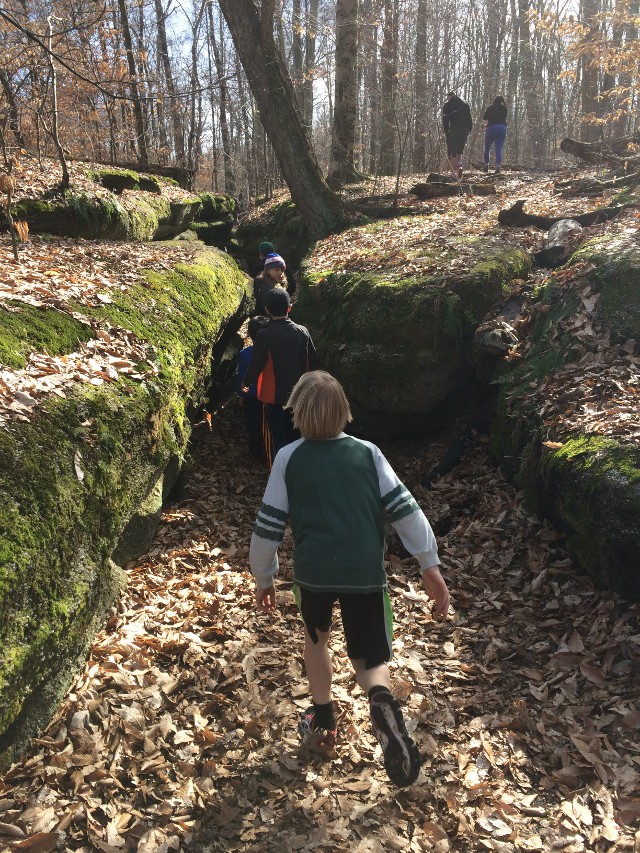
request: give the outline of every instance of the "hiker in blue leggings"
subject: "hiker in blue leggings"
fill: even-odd
[[[492,103],[485,111],[482,119],[487,122],[484,138],[484,172],[489,172],[490,152],[493,145],[495,149],[495,174],[500,174],[502,162],[502,151],[507,133],[507,118],[508,112],[505,100],[502,96],[497,96]]]

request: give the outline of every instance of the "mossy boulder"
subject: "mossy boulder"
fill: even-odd
[[[492,450],[505,472],[523,489],[531,508],[567,532],[567,549],[600,586],[613,589],[630,600],[640,600],[640,447],[632,432],[615,427],[622,403],[637,414],[637,388],[624,376],[635,371],[632,340],[640,341],[640,247],[627,235],[598,238],[583,245],[572,259],[570,267],[551,277],[537,293],[531,310],[535,317],[527,356],[511,373],[501,376],[497,416],[492,427]],[[592,430],[590,418],[580,416],[594,408],[601,411],[599,432]],[[607,387],[623,395],[615,404],[607,404]],[[587,324],[584,310],[590,310]],[[556,398],[562,405],[550,404]]]
[[[113,168],[104,168],[90,173],[94,179],[104,187],[118,194],[122,193],[125,189],[134,190],[140,190],[160,194],[161,190],[160,180],[152,175],[141,174],[132,170]]]
[[[527,253],[500,240],[452,238],[445,247],[435,248],[426,243],[410,250],[432,271],[423,275],[394,275],[393,268],[360,272],[326,269],[312,257],[303,264],[299,297],[293,318],[309,326],[322,366],[342,381],[353,408],[356,429],[371,436],[406,435],[424,429],[434,418],[434,412],[473,377],[467,358],[475,327],[496,302],[509,281],[526,274],[529,264]],[[378,233],[383,242],[386,224],[365,227],[375,245]],[[379,266],[373,256],[367,258],[367,265],[374,269]]]
[[[235,223],[237,216],[237,202],[232,196],[224,195],[217,195],[210,193],[203,193],[199,195],[201,207],[196,221],[205,222],[211,222],[222,221]]]
[[[123,582],[123,574],[111,557],[123,560],[143,553],[148,544],[148,526],[135,531],[141,515],[153,516],[179,468],[191,430],[191,417],[201,402],[208,387],[212,350],[249,296],[245,278],[229,257],[213,249],[197,254],[192,264],[179,264],[169,271],[146,271],[144,281],[116,294],[110,304],[77,309],[110,327],[126,328],[148,344],[148,362],[138,365],[147,378],[138,382],[124,376],[114,382],[96,387],[88,383],[71,388],[65,399],[53,395],[25,421],[14,420],[0,429],[0,708],[0,765],[7,763],[26,738],[43,725],[68,685],[77,664]],[[41,330],[32,327],[31,307],[19,309],[29,333],[16,334],[16,323],[6,324],[8,312],[0,312],[0,340],[11,340],[4,347],[23,357],[27,348],[42,349],[48,340],[44,325],[58,323],[57,311],[41,309]],[[84,331],[67,327],[64,347],[72,352],[88,328]]]
[[[309,234],[294,204],[290,199],[282,202],[274,203],[265,202],[257,207],[250,216],[244,217],[237,226],[235,233],[239,252],[254,275],[260,271],[258,261],[258,245],[265,240],[271,242],[285,259],[290,270],[297,270],[314,243]]]
[[[168,239],[187,229],[200,209],[200,201],[195,197],[187,198],[181,202],[174,202],[165,197],[149,193],[118,197],[113,196],[105,197],[73,192],[68,192],[64,199],[47,200],[27,199],[17,202],[12,208],[14,219],[27,221],[30,232],[91,239],[142,241]]]

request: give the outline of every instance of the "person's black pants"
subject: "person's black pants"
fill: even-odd
[[[294,429],[293,424],[293,414],[290,409],[285,410],[281,405],[275,404],[265,404],[268,424],[271,436],[272,450],[272,459],[274,459],[279,449],[301,437],[299,431]]]

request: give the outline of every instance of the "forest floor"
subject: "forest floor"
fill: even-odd
[[[302,630],[291,592],[291,541],[284,539],[278,611],[269,616],[256,612],[247,561],[248,541],[267,476],[246,454],[240,408],[233,394],[212,416],[195,427],[185,489],[165,511],[152,550],[128,568],[129,586],[93,646],[87,662],[46,730],[0,780],[0,851],[121,851],[359,851],[608,851],[640,851],[640,605],[628,605],[612,593],[597,591],[565,554],[562,535],[528,513],[517,490],[504,480],[488,457],[486,439],[480,435],[455,469],[425,491],[419,481],[440,461],[452,434],[381,446],[434,525],[455,614],[443,625],[432,620],[415,565],[392,537],[386,559],[395,620],[393,682],[424,760],[416,784],[402,791],[388,783],[370,727],[365,700],[352,677],[338,629],[332,642],[340,735],[333,755],[300,752],[296,729],[299,713],[310,703],[302,666]],[[455,197],[428,203],[443,215],[424,219],[424,228],[494,228],[497,210],[527,196],[535,213],[590,209],[604,200],[560,201],[550,193],[550,180],[506,178],[501,199]],[[638,228],[632,212],[617,220],[615,228]],[[541,234],[521,228],[522,241],[534,246]],[[4,237],[0,249],[11,251]]]

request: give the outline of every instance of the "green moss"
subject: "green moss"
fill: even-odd
[[[402,434],[404,421],[412,430],[466,381],[469,374],[466,356],[475,328],[495,302],[501,299],[503,287],[512,277],[520,277],[529,263],[525,252],[508,248],[505,252],[495,241],[479,242],[473,251],[483,259],[451,274],[443,258],[456,250],[456,240],[443,252],[430,251],[438,268],[434,273],[404,278],[395,271],[355,273],[345,270],[335,271],[319,270],[313,267],[313,256],[303,264],[299,295],[292,316],[309,327],[324,367],[337,376],[344,385],[361,421],[375,404],[376,413],[367,419],[367,429],[371,429],[373,421],[397,422],[388,432]]]
[[[592,277],[600,296],[596,309],[598,319],[611,331],[614,340],[624,341],[629,338],[640,341],[640,300],[638,296],[640,289],[640,248],[632,235],[624,234],[599,237],[584,244],[572,258],[571,263],[586,262],[594,265]]]
[[[76,237],[147,241],[153,239],[163,239],[187,229],[201,206],[198,198],[188,198],[181,202],[172,202],[159,195],[129,196],[120,201],[114,195],[106,198],[70,192],[64,201],[60,200],[53,203],[25,199],[14,206],[14,217],[28,221],[31,232]]]
[[[237,202],[233,197],[224,195],[216,195],[209,193],[203,193],[199,196],[202,206],[198,218],[199,221],[207,223],[221,221],[234,222],[237,212]]]
[[[90,326],[75,319],[65,312],[47,308],[40,308],[17,302],[10,302],[9,306],[14,306],[16,310],[9,310],[5,307],[0,307],[0,363],[15,370],[25,367],[30,352],[45,352],[52,356],[67,354],[77,350],[79,341],[86,342],[95,336]]]
[[[184,454],[190,432],[190,415],[202,399],[209,372],[211,349],[226,322],[247,294],[244,277],[229,257],[210,249],[195,264],[162,273],[149,273],[147,281],[116,297],[114,303],[90,310],[95,317],[129,329],[148,343],[159,373],[143,382],[132,382],[126,378],[97,388],[87,384],[76,388],[65,400],[53,396],[29,423],[17,421],[0,430],[0,687],[0,755],[15,738],[6,728],[21,725],[37,703],[42,684],[56,680],[65,662],[81,652],[119,585],[119,576],[109,558],[133,512],[148,493],[169,461]]]
[[[147,175],[142,175],[132,170],[120,169],[112,167],[98,170],[88,170],[87,175],[106,188],[116,193],[120,193],[125,189],[145,191],[158,194],[162,191],[158,179],[153,176]]]
[[[241,248],[243,257],[251,265],[255,264],[259,243],[265,240],[272,242],[284,255],[291,268],[296,269],[314,244],[293,202],[287,201],[267,206],[257,215],[243,218],[236,229],[236,237]]]

